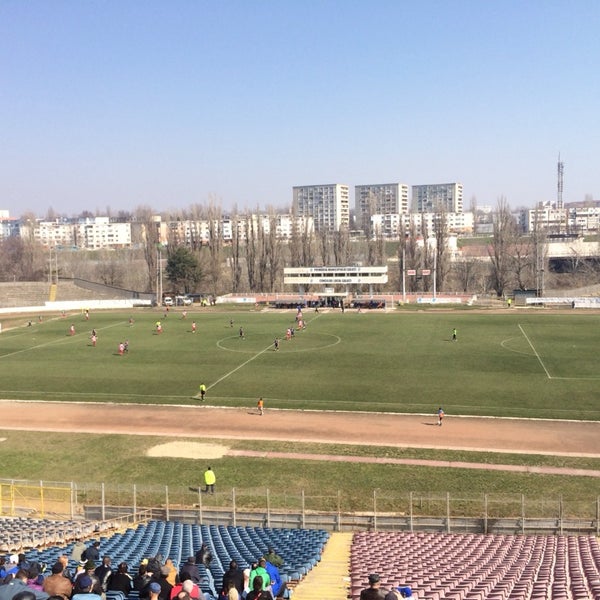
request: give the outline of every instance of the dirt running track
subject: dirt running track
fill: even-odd
[[[0,429],[33,431],[109,433],[195,438],[246,439],[276,440],[284,443],[274,445],[274,450],[293,452],[293,448],[285,443],[293,441],[407,447],[482,450],[501,452],[580,456],[600,458],[600,422],[586,422],[460,417],[446,416],[443,427],[437,427],[435,416],[275,410],[266,409],[262,418],[252,409],[233,409],[204,406],[162,406],[11,401],[0,401],[1,413],[19,416],[5,421]]]

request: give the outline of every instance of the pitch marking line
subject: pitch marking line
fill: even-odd
[[[207,387],[207,391],[212,388],[225,379],[246,365],[260,356],[267,351],[272,348],[273,344],[269,344],[269,345],[244,362],[221,377]]]
[[[544,364],[540,356],[529,338],[520,324],[518,324],[518,326],[523,335],[529,344],[534,353],[543,369],[547,375],[548,379],[553,379],[548,370]]]
[[[80,333],[73,336],[67,335],[62,336],[56,339],[26,348],[8,353],[0,355],[0,359],[2,359],[16,355],[58,344],[70,342],[77,338],[79,339],[88,334]],[[97,329],[100,331],[122,324],[124,322],[119,322]]]
[[[273,344],[269,344],[269,345],[246,361],[241,364],[218,379],[213,383],[207,386],[207,391],[211,389],[237,371],[272,348]],[[338,337],[338,339],[333,345],[339,343],[340,339],[337,335],[333,337]],[[199,394],[193,397],[195,398],[199,397]],[[310,320],[313,321],[316,317]]]

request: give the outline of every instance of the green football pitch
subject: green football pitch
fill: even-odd
[[[483,415],[600,420],[600,375],[598,355],[600,316],[576,312],[566,314],[509,310],[502,314],[461,311],[453,312],[305,312],[306,327],[286,341],[286,329],[295,325],[295,312],[226,311],[209,308],[189,310],[184,320],[180,309],[163,318],[162,310],[141,309],[131,312],[92,312],[88,322],[78,313],[4,330],[0,336],[0,394],[7,399],[35,399],[135,403],[194,404],[200,383],[207,385],[206,404],[229,406],[253,406],[261,395],[271,408],[434,413],[441,404],[448,414]],[[118,346],[128,339],[130,352],[120,356]],[[93,327],[99,335],[94,348],[89,336]],[[156,334],[156,321],[162,321],[163,333]],[[272,345],[276,336],[281,340],[279,350]],[[452,341],[452,329],[457,328],[457,341]],[[70,324],[74,324],[76,335],[69,335]],[[192,321],[198,328],[193,334]]]

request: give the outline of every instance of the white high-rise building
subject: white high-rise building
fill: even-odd
[[[456,213],[463,213],[463,185],[460,183],[447,183],[445,184],[436,184],[418,185],[412,186],[412,210],[415,212],[429,212],[434,213],[442,211]]]
[[[408,185],[399,183],[360,185],[355,186],[355,212],[358,223],[364,226],[367,219],[376,214],[404,214],[408,213],[409,207],[409,190]]]
[[[312,217],[315,231],[328,231],[333,232],[349,225],[349,186],[342,184],[329,184],[325,185],[297,186],[293,187],[293,211],[296,216],[302,218]]]

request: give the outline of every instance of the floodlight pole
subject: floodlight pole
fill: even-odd
[[[402,253],[402,291],[403,303],[406,303],[406,287],[405,282],[406,284],[405,276],[406,278],[405,259],[405,248],[403,248]]]
[[[433,299],[437,298],[436,297],[437,274],[437,237],[436,240],[436,246],[434,254],[433,275]]]

